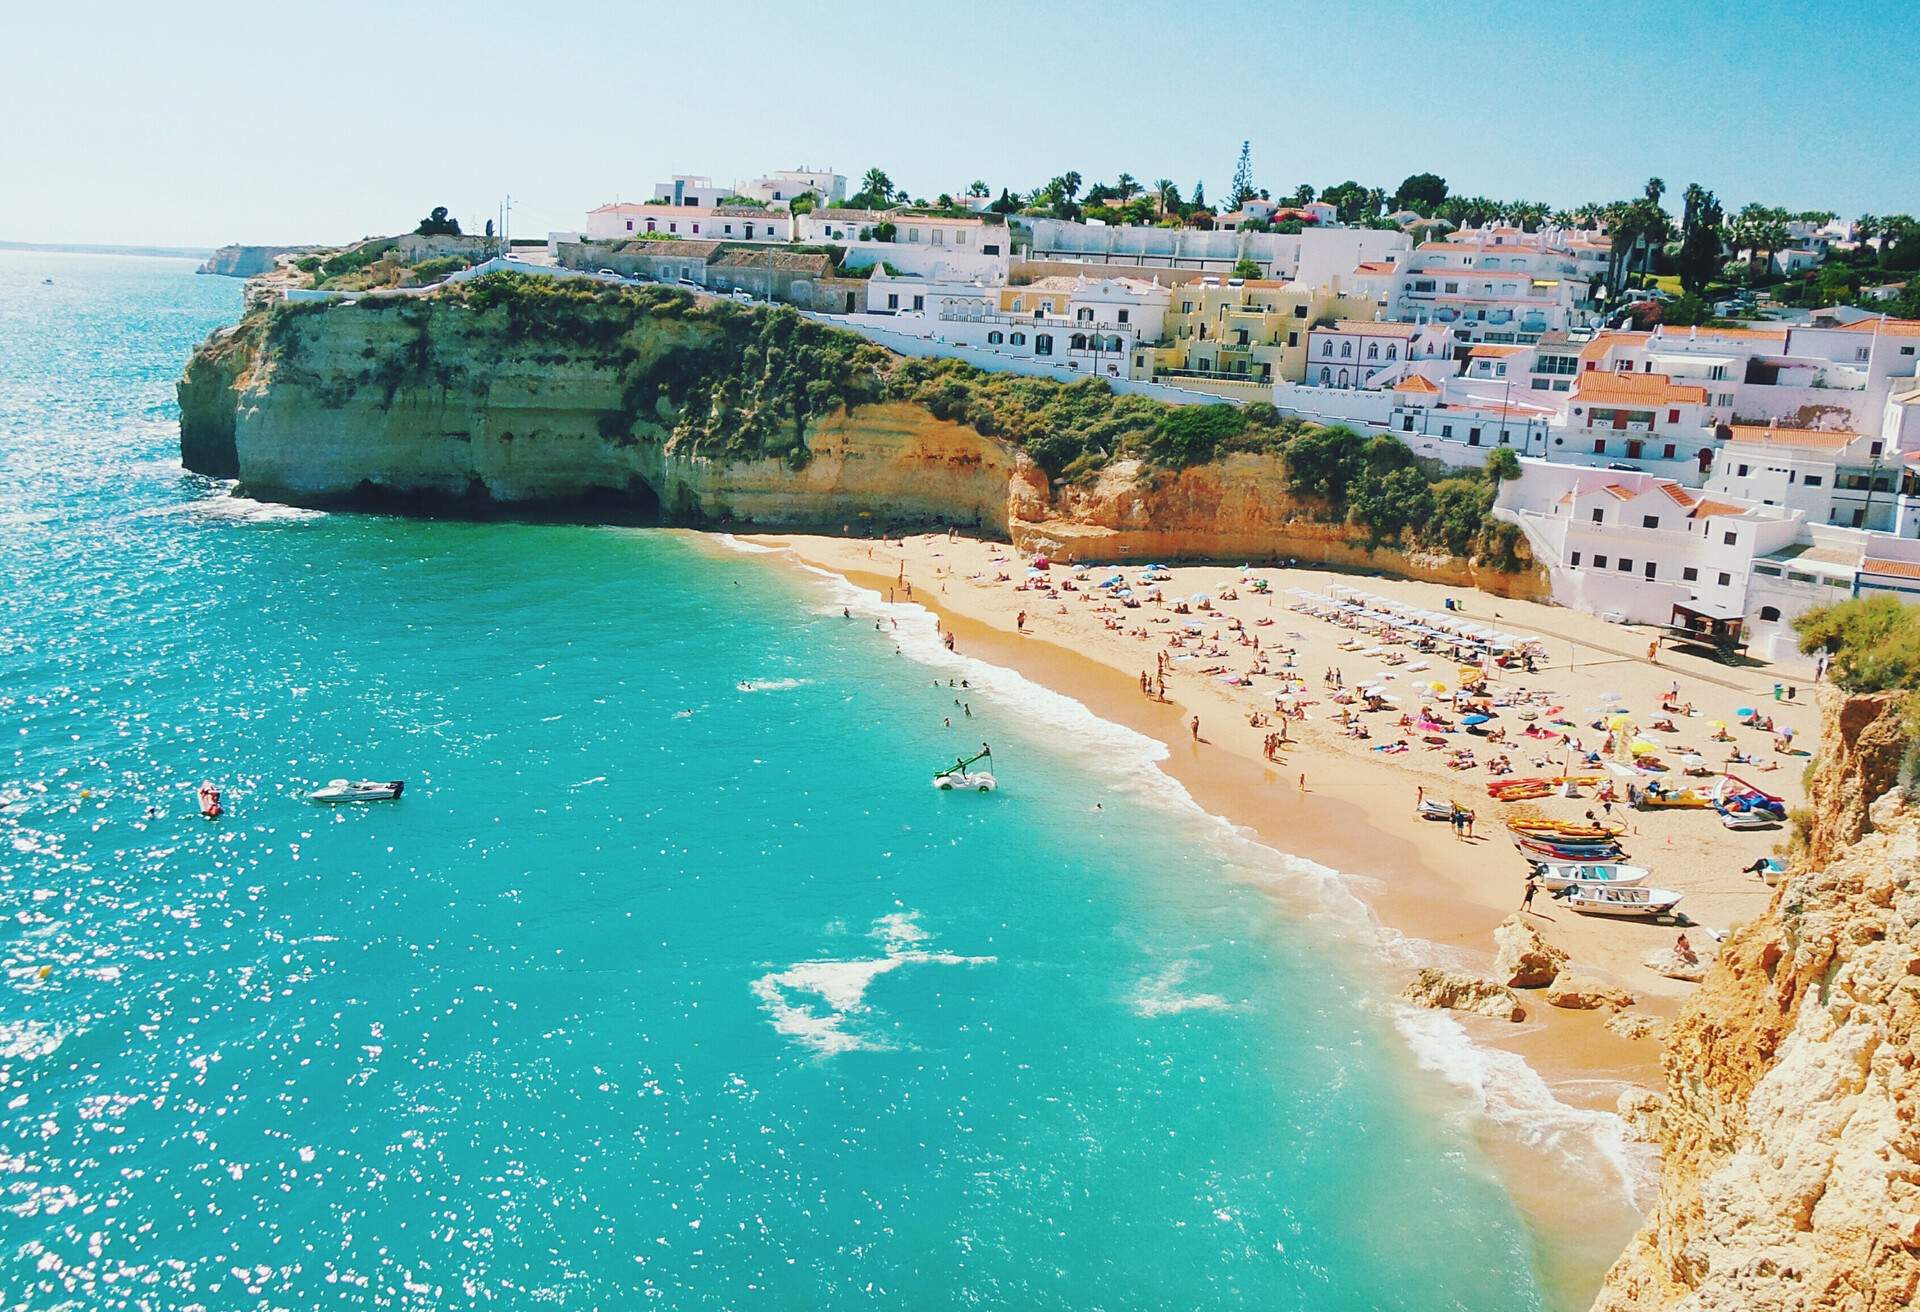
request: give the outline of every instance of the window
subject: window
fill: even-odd
[[[1663,458],[1671,460],[1675,458],[1676,454],[1676,445],[1669,443],[1664,445],[1663,450]]]
[[[1393,343],[1388,344],[1386,359],[1391,360],[1397,358],[1397,344]]]
[[[1298,319],[1307,317],[1307,305],[1303,303],[1298,303],[1293,308],[1293,317]]]
[[[1603,554],[1596,554],[1593,558],[1593,567],[1597,569],[1603,569],[1607,567],[1608,561],[1608,557]]]
[[[967,244],[968,232],[964,229],[960,229],[955,232],[955,245],[963,245]]]
[[[1780,577],[1782,573],[1780,566],[1757,564],[1753,567],[1754,573],[1770,577]]]
[[[1657,529],[1659,526],[1659,520],[1658,516],[1646,515],[1642,517],[1642,527],[1648,529]]]
[[[1453,434],[1452,424],[1447,423],[1442,425],[1442,434],[1443,438],[1451,438]]]
[[[1551,380],[1539,378],[1531,380],[1531,386],[1532,390],[1544,391],[1549,390]]]
[[[1738,464],[1736,472],[1737,476],[1743,478],[1748,476],[1750,467],[1746,464]]]
[[[1331,357],[1333,353],[1333,345],[1331,341],[1325,341],[1323,344],[1323,349],[1322,353],[1323,357]]]
[[[1680,421],[1680,411],[1676,408],[1670,408],[1668,411],[1668,418],[1667,422],[1671,424],[1678,424]]]
[[[1011,303],[1010,309],[1015,312],[1020,312],[1023,308],[1023,299],[1019,297],[1015,297]]]
[[[1024,346],[1027,340],[1026,334],[1019,332],[1015,332],[1010,335],[1009,344],[1019,346]]]
[[[1182,301],[1182,314],[1191,314],[1193,310],[1193,303],[1190,301]]]
[[[1682,574],[1683,581],[1692,582],[1697,581],[1698,577],[1698,571],[1696,567],[1683,567]]]
[[[1342,342],[1340,354],[1342,358],[1350,358],[1352,355],[1352,342]]]
[[[1723,571],[1718,574],[1718,585],[1722,587],[1730,586],[1731,582],[1731,574]]]
[[[1591,512],[1591,523],[1599,524],[1604,522],[1604,510],[1601,508],[1594,508]]]
[[[677,232],[677,222],[669,222],[669,232],[673,233]]]
[[[998,330],[993,330],[988,333],[987,338],[989,344],[1000,344],[1004,342],[1004,334]]]
[[[1604,439],[1595,439],[1593,443],[1593,454],[1602,455],[1606,454],[1606,444]]]
[[[1288,347],[1294,347],[1298,346],[1299,336],[1297,332],[1289,332],[1287,342]]]
[[[1650,560],[1644,564],[1644,578],[1651,580],[1656,578],[1657,569],[1656,562]]]
[[[1413,416],[1407,415],[1402,418],[1402,432],[1412,432],[1414,425]]]
[[[1379,345],[1376,341],[1368,344],[1367,351],[1367,359],[1376,361],[1379,357]]]
[[[1124,308],[1117,311],[1117,322],[1124,325],[1130,322],[1130,311]]]
[[[1094,315],[1092,309],[1088,307],[1080,307],[1076,312],[1076,320],[1083,323],[1092,322]]]
[[[1631,572],[1633,565],[1633,560],[1626,558],[1619,558],[1617,568],[1619,572]]]
[[[1036,355],[1051,355],[1053,351],[1053,339],[1051,334],[1042,333],[1035,336],[1034,347]]]
[[[920,240],[920,231],[916,228],[909,228],[907,231],[907,242],[917,244]]]
[[[630,232],[634,230],[634,221],[630,219],[625,221],[625,229]]]
[[[931,229],[930,244],[937,245],[944,245],[944,230],[937,228]]]
[[[887,307],[890,309],[897,309],[899,304],[899,298],[897,294],[889,294],[887,298]]]
[[[1777,622],[1782,615],[1778,607],[1766,606],[1761,608],[1759,615],[1760,620],[1767,622]]]
[[[1804,485],[1811,487],[1822,486],[1824,481],[1823,475],[1809,474],[1804,477]]]
[[[1581,562],[1581,553],[1578,551],[1573,551],[1570,555],[1570,565],[1577,568]]]
[[[1723,544],[1732,546],[1737,544],[1737,534],[1732,531],[1724,532],[1723,539]]]

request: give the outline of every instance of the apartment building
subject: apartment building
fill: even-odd
[[[1275,381],[1299,381],[1306,373],[1309,335],[1312,324],[1341,317],[1370,315],[1377,306],[1368,298],[1344,294],[1333,286],[1311,287],[1295,281],[1243,280],[1207,276],[1173,288],[1162,343],[1135,350],[1131,376],[1178,382],[1180,386],[1232,396],[1248,396],[1253,388],[1266,400]]]
[[[1809,522],[1898,534],[1906,472],[1916,468],[1890,452],[1884,436],[1844,430],[1801,429],[1779,426],[1730,425],[1706,486],[1709,492],[1800,510]]]
[[[645,240],[648,236],[748,242],[789,242],[793,236],[793,219],[787,212],[746,206],[667,206],[652,204],[615,203],[598,207],[588,213],[585,233],[589,240]]]
[[[1310,227],[1296,234],[1147,227],[1037,218],[1026,221],[1031,230],[1031,258],[1091,264],[1120,264],[1146,269],[1164,268],[1229,276],[1242,258],[1259,266],[1261,278],[1319,286],[1345,276],[1364,262],[1389,262],[1412,246],[1406,234],[1391,230]]]
[[[862,322],[954,345],[1057,365],[1065,372],[1118,378],[1129,377],[1131,355],[1164,335],[1171,289],[1157,282],[1118,278],[1052,276],[1017,286],[874,273],[867,286],[868,316],[892,316],[891,320],[869,317]]]
[[[1530,234],[1507,226],[1457,231],[1440,240],[1421,242],[1399,265],[1388,303],[1389,318],[1448,325],[1462,341],[1508,343],[1535,341],[1549,332],[1589,326],[1595,321],[1592,262],[1586,249],[1575,250],[1570,234],[1554,228]]]

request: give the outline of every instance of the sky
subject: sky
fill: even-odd
[[[874,4],[565,0],[555,4],[154,0],[66,0],[10,15],[0,63],[0,240],[179,245],[333,243],[406,229],[439,204],[476,231],[512,195],[514,236],[580,228],[594,204],[650,196],[653,181],[688,172],[727,182],[805,164],[857,176],[877,165],[917,197],[958,190],[974,179],[1026,191],[1069,169],[1091,183],[1122,172],[1225,192],[1242,139],[1250,141],[1256,184],[1277,193],[1353,179],[1390,191],[1410,172],[1439,172],[1455,192],[1571,205],[1637,194],[1649,175],[1715,189],[1730,211],[1752,199],[1794,210],[1920,214],[1920,114],[1914,114],[1920,3],[1639,3],[1294,3],[942,0]]]

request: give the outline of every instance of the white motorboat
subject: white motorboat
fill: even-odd
[[[1721,817],[1721,822],[1725,828],[1732,830],[1761,830],[1778,828],[1781,823],[1780,818],[1770,812],[1762,810],[1751,810],[1743,812],[1724,812]]]
[[[1682,898],[1679,892],[1640,885],[1617,887],[1607,884],[1583,883],[1573,885],[1563,900],[1573,910],[1581,914],[1636,918],[1656,918],[1670,913]]]
[[[404,790],[404,781],[352,781],[345,779],[336,779],[328,782],[326,786],[309,793],[306,800],[324,803],[342,803],[398,799]]]
[[[1587,863],[1536,861],[1533,867],[1543,887],[1552,892],[1569,886],[1590,884],[1610,887],[1629,887],[1644,884],[1649,872],[1644,868],[1611,862]]]

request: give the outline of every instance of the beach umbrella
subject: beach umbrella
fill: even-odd
[[[1691,768],[1697,768],[1704,767],[1707,763],[1704,757],[1696,753],[1689,753],[1682,758],[1683,764]]]
[[[1204,605],[1210,604],[1211,600],[1209,595],[1202,593],[1197,593],[1190,596],[1188,600],[1191,604]]]
[[[1707,722],[1709,728],[1724,729],[1727,727],[1725,721],[1715,720],[1711,720]]]
[[[1443,681],[1435,680],[1430,682],[1429,686],[1432,691],[1436,693],[1441,693],[1446,691],[1447,686]]]
[[[1623,700],[1620,694],[1616,692],[1603,692],[1600,696],[1600,700],[1604,702],[1617,702]]]
[[[1655,754],[1660,750],[1658,744],[1642,739],[1631,742],[1630,749],[1631,753],[1636,756]]]
[[[1630,721],[1631,717],[1624,713],[1617,713],[1609,717],[1608,721],[1609,727],[1616,729],[1626,726]]]
[[[1461,721],[1463,725],[1474,726],[1490,722],[1493,717],[1483,714],[1476,713],[1465,716]]]
[[[1743,717],[1752,717],[1756,712],[1750,707],[1741,707],[1736,709],[1736,715]]]

